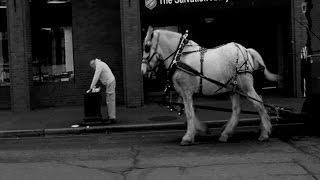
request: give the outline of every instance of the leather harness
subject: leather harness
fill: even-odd
[[[204,75],[203,74],[203,68],[204,54],[205,54],[207,50],[206,48],[202,48],[201,46],[200,51],[200,74]],[[202,94],[202,89],[203,87],[202,88],[203,84],[202,86],[203,82],[202,82],[203,80],[200,76],[200,82],[199,93]]]
[[[236,66],[235,72],[235,76],[229,79],[225,84],[215,80],[207,77],[208,76],[203,75],[203,68],[204,56],[207,51],[207,49],[200,47],[199,50],[186,52],[182,52],[185,46],[187,45],[188,41],[185,36],[181,36],[181,38],[177,49],[163,61],[163,62],[169,59],[173,55],[175,55],[168,70],[168,78],[171,79],[167,81],[169,82],[166,86],[166,91],[171,88],[172,81],[172,77],[175,71],[178,70],[182,71],[191,75],[200,77],[200,84],[199,93],[202,94],[202,78],[221,87],[216,92],[223,88],[230,89],[229,83],[234,80],[232,84],[233,89],[233,93],[239,94],[239,95],[260,103],[267,107],[271,108],[276,111],[277,117],[279,116],[279,111],[284,109],[284,108],[277,106],[272,105],[263,103],[263,101],[247,95],[237,88],[237,76],[240,74],[247,73],[251,74],[255,71],[259,70],[264,69],[264,67],[259,69],[254,69],[252,65],[249,61],[249,54],[245,48],[245,53],[241,50],[240,46],[236,43],[233,44],[238,48],[238,52],[240,51],[244,59],[244,63],[240,67]],[[200,52],[200,72],[196,70],[192,67],[180,61],[181,55],[189,54],[195,52]],[[144,58],[142,62],[148,64],[150,60],[155,54],[155,53],[150,57]],[[238,66],[239,60],[239,52],[236,62]],[[249,65],[253,68],[250,70]],[[244,67],[244,69],[241,68]]]
[[[206,77],[203,72],[203,66],[205,58],[205,54],[208,49],[201,47],[197,50],[183,52],[184,47],[189,43],[188,39],[186,38],[188,35],[188,31],[183,35],[181,35],[176,51],[169,55],[163,62],[167,60],[172,56],[174,56],[171,62],[167,71],[168,77],[167,84],[165,90],[165,92],[172,88],[172,77],[177,70],[181,70],[189,74],[200,77],[199,88],[199,94],[202,95],[203,93],[203,79],[210,79]],[[233,43],[241,53],[243,58],[245,59],[244,63],[240,67],[236,66],[235,72],[235,76],[232,77],[224,84],[218,81],[211,79],[209,81],[221,87],[214,93],[216,93],[224,88],[229,88],[228,84],[233,80],[232,84],[233,86],[233,91],[236,91],[237,85],[237,77],[239,74],[248,73],[252,74],[254,70],[253,66],[249,62],[249,54],[246,49],[244,53],[238,43]],[[181,56],[188,54],[195,53],[200,51],[200,73],[196,70],[188,65],[180,61]],[[157,52],[155,51],[149,58],[143,59],[142,63],[148,64],[149,62]],[[239,58],[239,52],[236,60],[236,64],[238,64]],[[221,45],[211,49],[215,49],[220,47],[224,45]],[[157,43],[156,50],[158,45],[159,39],[159,35],[158,37]],[[252,68],[250,71],[249,64]]]
[[[169,67],[168,74],[169,82],[172,83],[172,77],[174,73],[175,73],[177,69],[182,70],[183,68],[184,72],[186,72],[192,75],[198,76],[200,77],[199,88],[199,92],[198,92],[201,96],[203,93],[203,77],[201,76],[204,76],[203,69],[204,62],[205,58],[205,53],[206,53],[208,49],[201,47],[198,49],[200,50],[182,52],[185,46],[187,45],[188,41],[187,39],[182,39],[179,46],[178,53],[180,50],[180,54],[178,54]],[[216,93],[228,86],[229,83],[233,80],[232,84],[235,89],[237,86],[237,76],[240,74],[248,73],[252,74],[254,69],[250,62],[249,61],[249,55],[247,51],[243,52],[240,47],[237,43],[233,44],[239,49],[237,50],[241,52],[243,58],[245,58],[245,62],[239,67],[237,66],[235,72],[236,70],[235,76],[231,77],[225,84],[217,81],[213,82],[221,87],[217,90],[214,92]],[[195,53],[200,51],[200,72],[199,72],[193,68],[186,64],[180,61],[181,56],[188,54]],[[238,65],[239,58],[237,58],[236,62]],[[213,49],[221,47],[222,45],[214,48]],[[251,66],[252,70],[251,71],[249,66]]]

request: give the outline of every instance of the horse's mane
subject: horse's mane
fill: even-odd
[[[165,29],[163,29],[160,28],[155,30],[156,31],[158,31],[166,34],[172,37],[176,38],[180,38],[182,34],[177,32]],[[197,43],[191,40],[190,39],[188,44],[193,45],[198,45]]]
[[[182,34],[174,31],[173,31],[165,29],[163,29],[160,28],[155,30],[156,31],[167,34],[168,35],[172,37],[174,37],[179,38],[181,35]]]

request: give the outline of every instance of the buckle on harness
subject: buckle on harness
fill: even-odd
[[[188,43],[188,40],[186,39],[188,35],[188,30],[186,30],[185,34],[181,36],[181,39],[179,43],[177,52],[174,57],[172,63],[173,64],[174,64],[178,61],[179,61],[181,55],[185,45]]]

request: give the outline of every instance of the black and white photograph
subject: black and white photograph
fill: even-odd
[[[0,180],[219,180],[320,180],[320,0],[0,0]]]

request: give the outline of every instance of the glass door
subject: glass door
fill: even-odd
[[[6,16],[7,11],[6,0],[0,0],[0,109],[6,109],[10,108],[10,75],[9,73],[10,69],[9,64],[8,49],[8,45],[7,24],[7,14]]]

